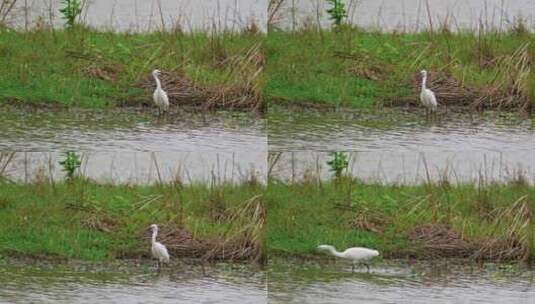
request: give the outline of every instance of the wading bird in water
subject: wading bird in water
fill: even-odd
[[[426,109],[426,113],[432,113],[436,112],[438,104],[435,96],[434,92],[426,87],[427,79],[427,73],[426,69],[421,71],[422,81],[420,97],[420,100],[423,105]]]
[[[158,227],[156,224],[152,224],[150,227],[152,230],[152,246],[151,248],[152,256],[158,260],[158,270],[160,270],[161,264],[164,263],[169,263],[170,257],[167,250],[165,246],[159,242],[155,241],[158,233]]]
[[[352,262],[352,273],[354,271],[356,264],[363,264],[367,267],[368,273],[370,270],[370,266],[365,262],[379,255],[379,252],[376,250],[360,247],[355,247],[349,248],[342,252],[337,251],[334,246],[328,245],[319,245],[317,250],[323,251],[327,251],[332,255]]]
[[[169,107],[169,102],[167,94],[162,88],[160,80],[158,77],[161,73],[159,69],[155,69],[152,73],[156,83],[156,88],[153,94],[153,99],[155,104],[158,108],[158,111],[159,115],[168,111]]]

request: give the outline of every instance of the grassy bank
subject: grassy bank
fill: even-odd
[[[521,24],[505,33],[488,32],[482,33],[467,32],[453,33],[446,29],[431,33],[385,33],[359,30],[355,28],[343,27],[338,31],[330,30],[302,29],[296,32],[271,31],[266,42],[268,64],[265,94],[270,101],[286,104],[302,103],[330,107],[340,106],[362,108],[377,106],[414,104],[418,102],[419,70],[426,69],[431,72],[429,85],[437,94],[439,101],[442,105],[468,105],[477,108],[493,108],[529,110],[535,99],[534,89],[535,79],[532,68],[535,57],[535,46],[531,43],[534,37]]]
[[[79,26],[69,30],[54,30],[47,28],[40,28],[26,32],[15,31],[5,27],[0,27],[0,102],[48,104],[97,108],[124,104],[133,105],[151,103],[154,84],[150,76],[152,70],[158,68],[164,72],[163,86],[169,93],[172,103],[189,105],[191,98],[218,99],[219,95],[228,95],[237,91],[252,98],[259,98],[254,103],[261,103],[261,97],[252,94],[260,90],[261,76],[258,72],[262,68],[260,42],[264,37],[253,29],[239,33],[184,33],[178,29],[174,32],[122,33],[98,31]],[[178,93],[174,92],[177,78],[182,85]]]
[[[385,258],[404,257],[427,258],[468,258],[497,261],[534,259],[535,255],[535,188],[521,183],[502,185],[457,185],[442,184],[411,186],[365,184],[344,177],[341,182],[328,182],[320,184],[309,182],[290,184],[271,182],[266,193],[268,215],[267,220],[267,241],[268,255],[307,255],[317,253],[315,248],[321,244],[332,244],[340,250],[348,247],[361,246],[379,249]]]
[[[175,257],[194,257],[207,259],[244,260],[260,260],[262,256],[264,210],[260,195],[263,187],[255,184],[210,186],[202,185],[188,185],[123,186],[98,184],[82,179],[76,179],[71,182],[56,183],[40,182],[25,185],[2,181],[0,185],[0,254],[9,255],[94,260],[102,260],[127,257],[148,257],[150,253],[150,237],[149,224],[156,223],[160,225],[159,240],[167,246],[171,255]]]

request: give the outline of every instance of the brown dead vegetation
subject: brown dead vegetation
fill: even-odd
[[[453,76],[445,72],[437,72],[429,71],[428,78],[427,87],[431,89],[435,94],[440,105],[453,106],[471,106],[478,97],[480,93],[476,89],[465,86],[454,78]],[[419,72],[411,78],[411,86],[413,89],[414,95],[409,98],[416,104],[419,104],[419,96],[421,89],[421,77]]]
[[[335,52],[335,57],[351,61],[352,65],[347,69],[347,73],[356,77],[363,78],[374,81],[380,81],[385,80],[388,70],[385,65],[374,58],[366,54],[362,54],[358,53],[356,54],[344,52]]]
[[[263,233],[266,214],[263,202],[258,195],[246,201],[242,206],[231,209],[226,214],[225,219],[230,225],[235,227],[235,229],[230,229],[223,233],[210,237],[199,237],[184,227],[180,227],[174,224],[161,225],[158,240],[167,246],[169,251],[172,256],[198,258],[205,260],[227,260],[231,261],[246,260],[257,262],[261,262],[265,259],[263,251]],[[149,241],[151,234],[148,229],[143,231],[143,240]]]
[[[107,233],[113,232],[119,223],[118,221],[109,215],[101,208],[93,204],[67,203],[66,208],[71,210],[75,210],[81,214],[81,218],[80,221],[81,225],[89,229],[95,230]]]
[[[381,213],[370,211],[365,212],[359,212],[353,219],[350,223],[350,228],[356,229],[382,234],[386,227],[386,219],[384,218],[384,214],[379,214]]]
[[[428,224],[420,226],[412,230],[408,235],[410,240],[420,249],[417,254],[420,257],[432,259],[441,258],[469,258],[478,260],[501,261],[513,261],[522,260],[529,257],[529,249],[526,241],[525,242],[514,233],[503,237],[496,236],[477,239],[470,239],[462,235],[450,227],[449,225],[437,223],[438,224]]]
[[[171,104],[188,106],[198,108],[202,110],[214,110],[218,109],[263,112],[265,107],[260,80],[266,64],[261,42],[256,44],[231,57],[222,47],[219,40],[214,39],[212,49],[212,60],[215,68],[225,72],[226,78],[221,85],[200,85],[181,72],[173,71],[164,71],[160,78],[163,87],[167,92]],[[152,94],[155,86],[152,75],[148,75],[141,80],[140,85],[148,94]]]
[[[99,66],[95,64],[91,64],[91,65],[85,68],[85,72],[91,77],[115,83],[117,82],[119,75],[123,70],[123,66],[113,65]]]
[[[464,240],[462,236],[445,224],[427,224],[417,227],[408,234],[410,240],[418,245],[421,250],[420,254],[427,258],[469,258],[475,250],[474,243]]]
[[[499,67],[499,69],[491,82],[486,85],[479,87],[466,85],[451,74],[444,71],[430,71],[427,86],[435,92],[439,105],[454,106],[468,106],[474,109],[480,110],[487,109],[510,110],[520,110],[526,112],[531,111],[531,101],[529,83],[529,76],[531,69],[531,57],[529,53],[529,44],[526,44],[510,55],[494,58],[492,65]],[[413,90],[413,95],[409,96],[404,102],[416,104],[419,102],[419,95],[421,88],[421,77],[418,72],[411,78],[411,86]]]
[[[176,72],[162,72],[160,78],[162,83],[162,87],[166,90],[171,104],[189,106],[206,110],[224,109],[229,110],[238,110],[263,111],[263,99],[261,91],[255,84],[251,83],[238,86],[203,86],[197,85],[184,74]],[[147,93],[151,93],[154,89],[154,81],[152,76],[147,76],[142,80],[140,85]]]

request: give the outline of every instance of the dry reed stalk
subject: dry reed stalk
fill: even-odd
[[[5,176],[4,175],[7,168],[15,156],[15,152],[6,152],[2,151],[1,153],[0,151],[0,177],[5,178]]]
[[[530,242],[532,237],[530,229],[533,218],[533,214],[527,195],[520,198],[509,207],[502,210],[494,210],[491,212],[494,216],[493,229],[489,234],[491,236],[476,238],[469,238],[459,233],[446,224],[436,223],[422,225],[409,232],[408,238],[422,249],[417,252],[419,256],[427,258],[470,258],[478,260],[505,261],[512,261],[527,260],[531,259]],[[501,230],[506,226],[506,231]]]
[[[247,50],[244,54],[222,59],[218,64],[228,67],[227,78],[230,79],[236,75],[242,84],[235,85],[201,86],[196,84],[182,73],[170,72],[162,72],[161,79],[163,88],[167,91],[171,104],[192,106],[206,110],[222,109],[231,110],[245,110],[261,112],[264,111],[264,100],[258,79],[261,75],[265,64],[265,58],[261,51],[261,44],[260,42]],[[154,88],[154,82],[151,76],[147,76],[141,81],[140,86],[147,91],[147,94],[151,93]]]
[[[426,258],[441,258],[445,257],[456,258],[467,258],[471,256],[475,248],[474,244],[465,240],[455,231],[445,224],[426,224],[413,229],[408,235],[410,240],[422,247],[421,248],[420,255]]]
[[[230,227],[241,227],[237,230],[230,228],[225,232],[215,237],[201,239],[194,236],[191,232],[184,228],[171,224],[160,225],[160,234],[159,238],[167,247],[171,255],[175,256],[199,258],[206,260],[249,260],[257,262],[261,262],[264,258],[263,245],[264,226],[266,217],[266,211],[263,203],[259,196],[254,196],[239,206],[233,209],[225,210],[221,215],[220,220],[230,223]],[[150,239],[150,232],[148,229],[143,232],[143,238],[147,240]]]
[[[17,0],[0,0],[0,25],[5,25],[8,17],[14,11]]]
[[[529,95],[529,78],[531,70],[531,62],[528,42],[517,49],[513,54],[496,59],[496,66],[501,68],[497,72],[492,83],[480,91],[480,96],[473,102],[472,106],[479,109],[484,108],[513,109],[517,108],[527,112],[531,107]]]

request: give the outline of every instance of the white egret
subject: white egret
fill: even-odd
[[[355,247],[349,248],[342,252],[337,251],[334,246],[328,245],[319,245],[318,250],[324,251],[328,251],[332,255],[344,259],[348,260],[352,262],[352,272],[354,272],[355,264],[363,264],[367,267],[368,273],[370,269],[368,264],[364,262],[369,260],[379,255],[379,252],[376,250],[360,247]]]
[[[422,80],[422,84],[420,96],[421,103],[422,103],[425,108],[426,106],[426,112],[434,112],[437,110],[437,106],[438,106],[436,98],[434,92],[426,87],[427,77],[427,73],[426,69],[421,71]]]
[[[152,72],[152,74],[156,83],[156,88],[153,94],[153,98],[154,102],[158,108],[158,113],[160,114],[163,112],[167,112],[169,107],[169,102],[167,94],[162,88],[160,80],[158,77],[160,74],[162,72],[157,69]]]
[[[160,269],[161,265],[161,263],[169,263],[170,257],[168,253],[167,249],[164,245],[159,242],[155,241],[158,233],[158,227],[156,224],[152,224],[150,227],[152,230],[152,246],[151,248],[152,256],[158,260],[158,269]]]

